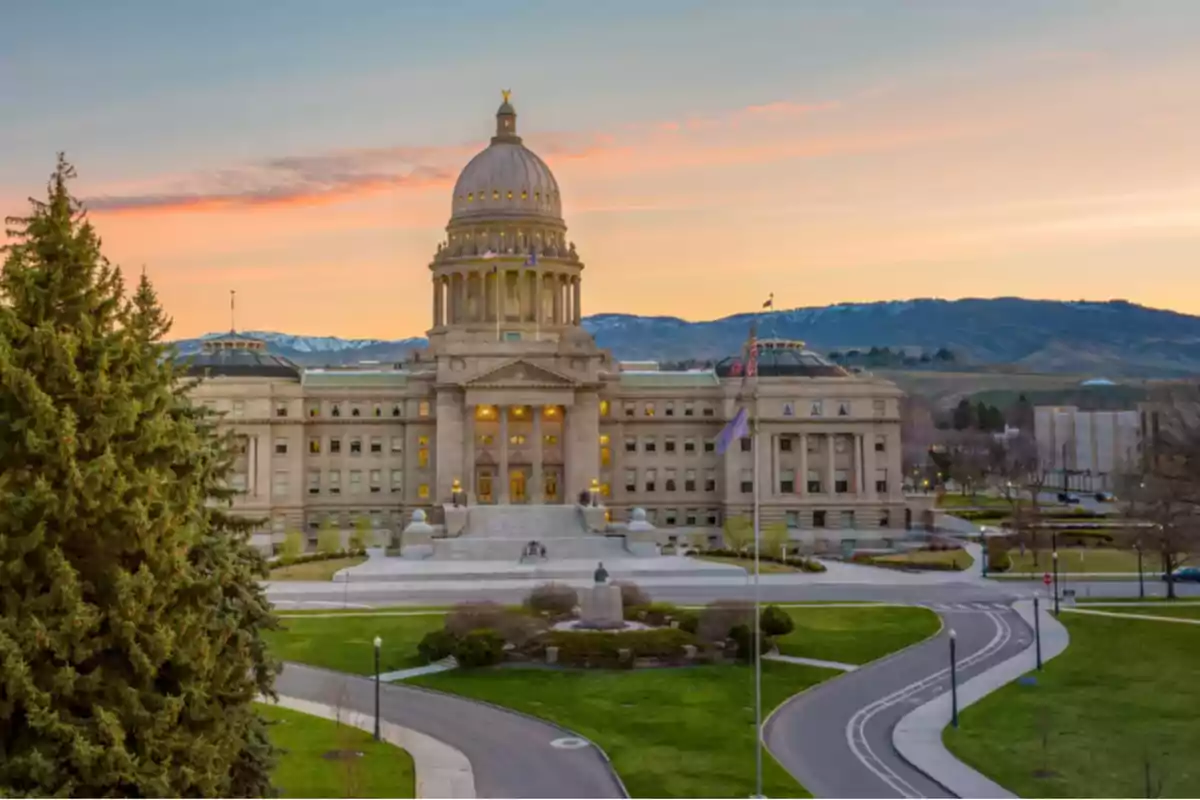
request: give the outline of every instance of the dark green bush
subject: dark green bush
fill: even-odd
[[[736,644],[736,652],[735,657],[740,661],[751,663],[754,650],[753,631],[749,625],[740,624],[734,626],[730,631],[728,638]],[[774,645],[772,639],[765,635],[760,635],[760,654],[769,652]]]
[[[456,645],[454,655],[460,666],[464,668],[476,668],[490,666],[499,663],[503,656],[504,639],[495,631],[488,629],[482,629],[469,632]]]
[[[642,622],[651,626],[663,626],[668,624],[669,619],[678,619],[680,612],[679,608],[670,603],[650,603],[645,605],[626,606],[624,610],[624,616],[626,620]]]
[[[1011,566],[1011,560],[1008,552],[1010,544],[1004,537],[988,537],[986,541],[986,549],[987,567],[989,572],[1000,573],[1008,571]]]
[[[799,555],[790,555],[786,560],[777,555],[760,552],[759,558],[760,562],[768,562],[782,564],[793,567],[805,572],[818,573],[826,571],[826,567],[816,560]],[[731,549],[716,548],[700,551],[699,555],[749,560],[753,558],[752,553],[741,552]]]
[[[699,638],[707,642],[719,642],[729,638],[731,629],[738,624],[749,626],[755,623],[754,604],[740,600],[717,600],[707,606],[700,612],[697,630]]]
[[[634,658],[650,658],[668,660],[682,658],[684,646],[698,644],[695,636],[679,629],[664,628],[663,629],[632,631],[579,632],[551,631],[539,639],[539,650],[543,652],[545,647],[558,647],[558,663],[574,666],[613,667],[620,663],[619,653],[623,649],[629,650]]]
[[[795,624],[793,619],[787,612],[775,605],[769,605],[761,612],[760,624],[762,631],[765,635],[773,637],[786,635],[794,630]]]
[[[483,629],[493,630],[499,634],[504,641],[518,647],[522,646],[546,629],[546,624],[543,619],[491,602],[467,602],[456,605],[446,617],[445,628],[457,637],[461,638],[471,631]]]
[[[455,654],[459,641],[458,637],[444,629],[429,632],[422,638],[417,647],[418,654],[425,663],[430,663],[441,660]]]
[[[296,556],[280,556],[270,560],[269,565],[272,568],[284,567],[293,565],[354,557],[365,556],[367,552],[363,549],[349,549],[325,553],[307,553]]]
[[[675,618],[679,620],[679,629],[692,634],[696,634],[699,626],[699,615],[695,610],[687,609],[680,609]]]
[[[554,618],[566,617],[572,615],[579,602],[577,591],[568,585],[560,583],[551,582],[534,587],[526,598],[524,604],[530,611]]]

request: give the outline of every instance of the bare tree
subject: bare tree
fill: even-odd
[[[1038,566],[1038,554],[1037,541],[1040,524],[1039,498],[1045,476],[1040,468],[1037,445],[1032,435],[1024,432],[1016,436],[994,442],[990,451],[990,473],[999,479],[1001,492],[1011,507],[1011,522],[1022,556],[1027,547],[1033,551],[1034,567]],[[1026,493],[1030,494],[1028,502],[1022,502]]]
[[[902,398],[900,402],[902,468],[905,479],[914,478],[915,485],[919,485],[931,465],[929,450],[936,443],[938,431],[935,424],[932,405],[924,397],[908,395]]]
[[[974,494],[975,490],[987,477],[991,455],[992,435],[983,432],[968,430],[969,431],[948,432],[946,449],[949,465],[949,477],[958,484],[963,495]]]

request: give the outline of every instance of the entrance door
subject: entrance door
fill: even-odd
[[[527,502],[527,492],[526,475],[522,469],[512,469],[509,478],[510,483],[509,502],[513,504],[522,504]]]
[[[557,471],[553,469],[547,469],[544,475],[544,501],[548,504],[554,504],[559,502],[559,477]]]
[[[490,469],[483,468],[478,471],[476,484],[477,486],[477,502],[484,504],[491,504],[495,502],[493,494],[493,475]]]

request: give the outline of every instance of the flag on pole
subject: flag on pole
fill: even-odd
[[[535,249],[531,247],[530,252],[528,257],[524,263],[525,266],[536,266],[538,263],[538,257]]]
[[[757,334],[757,323],[752,321],[745,349],[744,357],[743,359],[745,366],[742,376],[742,381],[741,392],[744,393],[749,379],[757,376],[758,349]]]
[[[762,308],[765,309],[773,309],[773,304],[774,296],[772,292],[769,296],[768,300],[763,303]]]
[[[735,441],[748,437],[750,433],[748,410],[744,407],[740,407],[734,417],[722,430],[718,435],[716,442],[716,450],[718,454],[724,454]]]

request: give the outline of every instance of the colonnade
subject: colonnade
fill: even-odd
[[[433,279],[433,327],[474,323],[519,322],[550,326],[579,325],[581,318],[581,276],[550,270],[542,270],[525,267],[498,267],[493,270],[466,269],[438,274]]]
[[[835,495],[836,469],[836,437],[847,436],[852,443],[851,460],[853,479],[849,488],[850,492],[867,499],[877,499],[876,479],[875,442],[868,441],[865,433],[827,433],[790,435],[798,448],[798,464],[793,480],[792,493],[799,496],[811,494],[807,491],[808,473],[808,440],[810,436],[823,436],[825,449],[823,461],[824,471],[821,482],[821,495]],[[765,454],[771,461],[766,464],[760,462],[760,475],[769,476],[770,496],[782,496],[781,441],[783,434],[770,434],[770,445]]]

